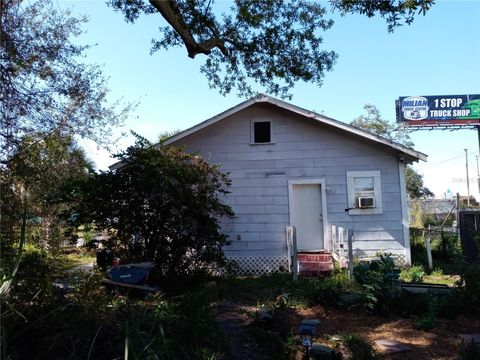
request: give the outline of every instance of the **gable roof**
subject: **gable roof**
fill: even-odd
[[[356,135],[369,141],[387,146],[403,154],[405,160],[410,163],[414,161],[427,161],[427,155],[408,147],[367,131],[359,128],[302,108],[264,94],[258,94],[258,95],[235,106],[217,115],[174,135],[163,142],[163,144],[168,145],[172,144],[186,137],[237,113],[257,103],[266,103],[271,104],[277,107],[319,122],[331,126],[347,133]]]

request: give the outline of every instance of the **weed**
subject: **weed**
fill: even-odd
[[[310,286],[307,290],[307,296],[313,304],[339,305],[340,294],[351,288],[346,269],[335,269],[330,276],[316,282],[312,282]]]
[[[264,329],[257,327],[252,327],[249,331],[257,345],[261,348],[263,353],[273,355],[275,359],[289,359],[290,346],[284,343],[282,337],[276,332]]]
[[[437,325],[438,305],[438,301],[436,297],[432,296],[428,305],[428,310],[426,314],[425,314],[417,320],[416,325],[419,329],[423,330],[428,331],[432,330]]]
[[[402,270],[400,274],[400,278],[404,281],[411,282],[423,282],[423,280],[425,273],[424,269],[422,265],[412,265],[414,266],[407,267]]]
[[[375,350],[370,342],[366,339],[360,336],[355,334],[346,335],[343,339],[345,345],[351,353],[350,360],[375,360],[380,359],[380,357]]]
[[[368,263],[363,263],[357,264],[354,268],[353,274],[356,282],[362,286],[364,297],[364,306],[370,310],[379,310],[387,306],[390,301],[398,294],[400,281],[399,282],[400,270],[396,267],[391,254],[385,254],[379,253],[379,260]]]
[[[277,273],[258,277],[253,277],[231,278],[224,281],[219,288],[219,296],[248,303],[252,305],[275,308],[278,307],[287,307],[304,308],[314,303],[316,284],[319,282],[300,279],[294,283],[290,274],[281,274]]]
[[[274,308],[284,310],[288,308],[289,304],[289,294],[284,292],[276,297],[274,304]]]
[[[42,358],[95,359],[105,359],[120,358],[126,350],[133,359],[218,359],[224,348],[225,341],[216,323],[209,306],[209,298],[204,290],[190,289],[186,295],[173,298],[157,295],[141,298],[130,298],[105,292],[101,287],[102,273],[98,272],[86,273],[82,272],[70,273],[69,284],[72,290],[67,294],[53,292],[44,294],[40,293],[32,299],[32,291],[39,288],[45,293],[47,288],[42,282],[51,281],[52,263],[48,261],[49,257],[38,251],[30,251],[24,259],[35,265],[36,274],[27,266],[23,266],[19,272],[19,284],[15,286],[12,292],[12,298],[18,308],[22,307],[24,315],[12,314],[5,328],[9,335],[6,345],[10,358],[17,359],[30,358],[32,353],[42,354]],[[22,316],[30,321],[26,324]]]
[[[462,270],[460,274],[460,279],[457,284],[458,288],[458,294],[464,304],[466,310],[471,313],[478,315],[480,315],[480,260],[476,260],[478,262],[470,263],[465,262],[462,267]]]
[[[437,276],[439,277],[444,276],[444,273],[442,269],[440,268],[436,268],[429,274],[432,276]]]

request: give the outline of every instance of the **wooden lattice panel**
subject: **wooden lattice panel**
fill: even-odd
[[[272,273],[288,271],[288,258],[285,256],[231,256],[227,259],[234,261],[237,265],[237,275],[250,276],[255,276]]]
[[[403,266],[407,265],[406,255],[404,254],[396,254],[394,259],[395,263],[399,266]]]

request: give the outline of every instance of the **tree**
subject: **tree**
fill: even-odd
[[[361,115],[353,120],[350,124],[380,136],[408,147],[413,147],[414,145],[406,131],[396,126],[392,123],[382,117],[380,111],[373,105],[367,103],[364,107],[367,115]],[[405,172],[406,187],[408,193],[411,198],[431,197],[435,195],[424,185],[422,175],[418,174],[414,169],[407,165]]]
[[[59,220],[58,216],[66,205],[58,203],[54,204],[50,203],[50,198],[62,184],[73,179],[78,180],[87,176],[89,172],[93,170],[93,164],[87,160],[84,151],[77,146],[71,136],[65,136],[59,131],[51,134],[37,133],[30,136],[25,136],[7,163],[9,173],[2,183],[2,211],[1,224],[2,234],[6,241],[20,221],[22,214],[22,203],[28,203],[27,216],[30,224],[38,224],[37,231],[41,234],[40,238],[42,245],[55,246],[63,236],[62,232],[64,225]]]
[[[374,134],[379,135],[385,138],[396,142],[408,147],[413,147],[414,145],[406,131],[398,127],[393,123],[383,118],[379,110],[376,106],[369,104],[365,104],[363,108],[367,114],[361,115],[354,119],[350,124],[352,125],[368,131]]]
[[[232,209],[221,202],[230,182],[226,175],[222,174],[216,166],[211,166],[197,156],[185,153],[175,147],[154,146],[140,137],[136,145],[129,148],[123,153],[117,156],[122,165],[120,169],[91,175],[88,181],[74,184],[70,189],[66,189],[64,200],[73,202],[75,214],[74,220],[78,224],[94,222],[98,229],[111,230],[112,238],[120,247],[129,250],[123,255],[131,260],[145,260],[155,261],[157,270],[164,276],[176,276],[189,274],[193,271],[204,269],[214,263],[220,266],[226,264],[222,246],[228,244],[228,238],[219,231],[219,217],[233,215]],[[66,212],[67,217],[71,217],[71,212]],[[135,252],[138,257],[133,259]]]
[[[240,95],[249,96],[253,93],[247,80],[251,79],[265,88],[268,93],[285,97],[297,81],[311,82],[320,86],[327,71],[331,71],[338,56],[334,51],[322,49],[323,40],[319,32],[329,30],[333,25],[333,20],[326,18],[327,8],[319,2],[300,0],[236,0],[228,12],[214,7],[214,1],[172,0],[106,0],[114,9],[123,13],[127,22],[135,22],[141,15],[160,14],[168,25],[160,28],[160,39],[153,41],[152,52],[177,46],[184,46],[189,57],[193,58],[200,54],[208,56],[201,69],[209,83],[210,87],[218,89],[224,95],[236,89]],[[434,0],[330,0],[331,11],[339,11],[343,15],[351,13],[359,13],[371,17],[377,14],[385,18],[390,32],[402,24],[411,24],[417,12],[425,14],[433,4]]]
[[[407,191],[411,198],[419,198],[434,197],[434,193],[430,191],[425,185],[424,187],[423,176],[418,173],[411,167],[407,166],[405,172],[405,176]]]
[[[158,135],[158,139],[159,143],[163,143],[164,141],[177,134],[181,132],[183,130],[177,129],[173,130],[167,130],[162,132]]]
[[[85,17],[74,18],[69,11],[60,11],[52,0],[40,0],[29,2],[18,0],[2,0],[0,8],[0,87],[1,110],[0,129],[0,165],[5,166],[5,163],[19,145],[23,136],[41,131],[46,134],[57,132],[64,134],[77,134],[103,144],[111,137],[112,128],[121,125],[131,105],[119,108],[119,101],[112,106],[107,105],[108,90],[105,79],[97,66],[89,66],[79,62],[88,47],[72,44],[72,38],[81,34],[81,27],[86,21]]]

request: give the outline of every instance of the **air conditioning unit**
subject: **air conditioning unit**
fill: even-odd
[[[375,197],[371,196],[372,197],[358,197],[357,200],[357,204],[356,204],[358,208],[374,208],[375,206]]]

